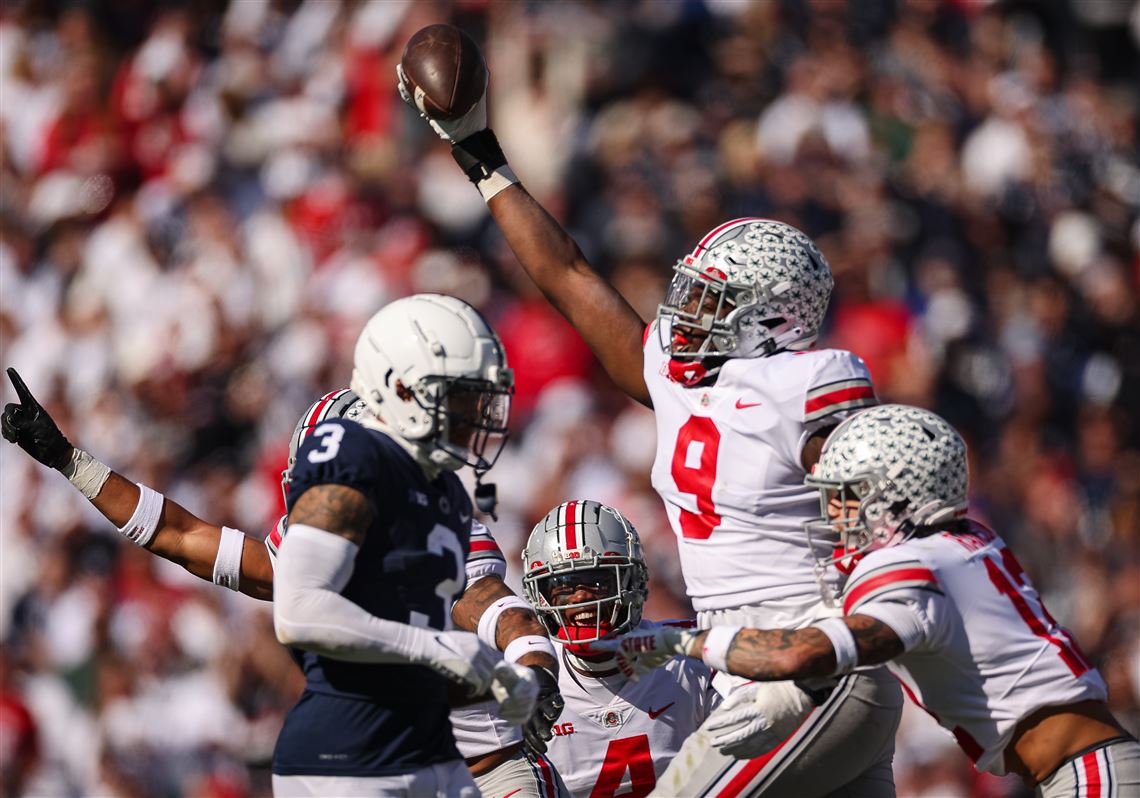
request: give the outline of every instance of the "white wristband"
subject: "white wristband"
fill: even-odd
[[[480,181],[476,185],[484,200],[488,202],[496,195],[510,186],[519,182],[509,166],[505,165],[498,168],[487,177]]]
[[[228,527],[222,527],[213,572],[213,583],[235,591],[239,590],[242,557],[245,538],[244,532]]]
[[[728,652],[733,640],[743,627],[739,626],[713,626],[705,637],[702,650],[702,660],[711,667],[722,672],[728,672],[727,659]]]
[[[497,624],[502,613],[509,608],[516,607],[531,611],[530,605],[522,598],[513,595],[498,599],[485,609],[478,622],[477,633],[480,639],[493,648],[498,648],[497,639]]]
[[[843,675],[856,667],[858,656],[856,641],[851,631],[842,618],[828,618],[812,624],[812,627],[817,629],[827,636],[835,651],[837,666],[832,675]]]
[[[503,652],[503,657],[506,662],[513,663],[525,655],[535,653],[545,653],[557,660],[556,652],[549,638],[539,635],[526,635],[512,640]]]
[[[126,524],[118,530],[120,534],[140,546],[146,546],[154,536],[162,511],[164,500],[163,495],[144,485],[137,483],[140,490],[140,496],[133,514]]]
[[[74,448],[71,460],[60,469],[61,473],[89,500],[94,499],[99,493],[111,474],[111,470],[108,466],[94,458],[87,452],[78,448]]]

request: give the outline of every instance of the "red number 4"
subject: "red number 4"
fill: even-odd
[[[710,417],[693,416],[679,429],[671,466],[671,474],[679,492],[695,495],[698,514],[680,507],[680,521],[683,537],[702,540],[708,539],[716,527],[720,525],[722,518],[715,510],[712,493],[716,477],[718,452],[721,435]]]
[[[628,769],[632,781],[630,791],[622,794],[619,798],[643,798],[650,793],[657,782],[649,746],[648,736],[643,734],[637,736],[614,740],[609,743],[604,761],[597,781],[590,794],[590,798],[614,798]]]

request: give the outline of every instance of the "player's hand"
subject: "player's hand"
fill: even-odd
[[[490,689],[493,696],[497,702],[500,716],[510,725],[521,725],[529,719],[534,711],[539,691],[538,679],[531,669],[521,665],[500,661],[495,667]]]
[[[6,404],[0,420],[0,432],[6,440],[16,444],[39,462],[49,467],[58,469],[70,462],[74,448],[44,408],[38,403],[14,368],[8,368],[7,373],[21,402]]]
[[[540,666],[528,666],[534,672],[539,688],[538,697],[532,714],[523,727],[524,739],[528,748],[536,754],[546,753],[548,741],[553,737],[552,727],[562,713],[565,703],[558,686],[557,679],[548,669]]]
[[[739,759],[750,759],[767,754],[792,734],[816,706],[809,696],[790,681],[776,682],[754,682],[745,684],[732,691],[721,706],[711,715],[702,728],[709,735],[711,743],[721,754]]]
[[[666,626],[662,626],[651,630],[631,633],[614,640],[601,640],[590,644],[594,648],[615,652],[618,666],[626,676],[636,679],[663,665],[671,658],[678,655],[688,655],[691,644],[697,633],[689,630]]]
[[[469,698],[487,693],[496,674],[496,665],[502,661],[501,653],[480,640],[476,634],[462,631],[433,632],[431,644],[422,656],[422,663],[442,674],[449,679],[466,687]]]
[[[401,98],[419,114],[432,128],[440,138],[450,143],[455,144],[487,128],[486,86],[482,95],[474,107],[463,116],[452,120],[436,120],[429,117],[422,106],[416,100],[413,90],[409,87],[401,64],[396,64],[397,86]]]

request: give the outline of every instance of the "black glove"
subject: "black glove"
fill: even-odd
[[[20,404],[10,403],[6,405],[0,420],[0,432],[6,440],[16,444],[39,462],[49,467],[59,469],[66,465],[71,459],[74,447],[62,433],[46,410],[38,403],[14,368],[8,368],[7,373],[20,400]]]
[[[556,677],[545,667],[533,665],[529,667],[535,672],[539,685],[539,692],[534,711],[531,717],[523,726],[524,739],[528,748],[535,754],[544,754],[547,749],[547,743],[553,736],[551,728],[560,716],[565,704],[564,700],[560,693]]]

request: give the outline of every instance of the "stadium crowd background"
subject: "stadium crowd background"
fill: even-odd
[[[716,222],[742,215],[774,216],[804,228],[828,255],[837,283],[825,342],[861,353],[873,371],[881,398],[932,407],[955,422],[972,443],[973,509],[1011,541],[1059,620],[1071,628],[1110,681],[1112,708],[1134,733],[1140,718],[1140,3],[835,1],[415,2],[34,0],[0,7],[0,360],[17,368],[74,442],[202,515],[262,536],[281,511],[279,477],[294,420],[319,393],[346,384],[356,333],[382,302],[420,290],[454,293],[484,310],[503,337],[518,375],[512,442],[493,473],[502,502],[496,532],[513,565],[531,524],[563,498],[593,497],[623,509],[642,531],[653,575],[650,618],[688,614],[669,529],[648,479],[654,439],[651,415],[617,395],[576,336],[531,288],[443,145],[400,102],[393,87],[394,64],[409,33],[435,20],[459,23],[483,43],[492,72],[491,120],[519,176],[570,228],[588,256],[651,319],[677,257]],[[282,716],[299,690],[300,676],[274,639],[268,607],[203,583],[129,545],[64,481],[7,444],[0,446],[0,789],[4,795],[249,796],[268,792],[267,763]],[[1016,779],[976,778],[948,735],[911,709],[900,732],[896,768],[900,796],[1022,796]]]

